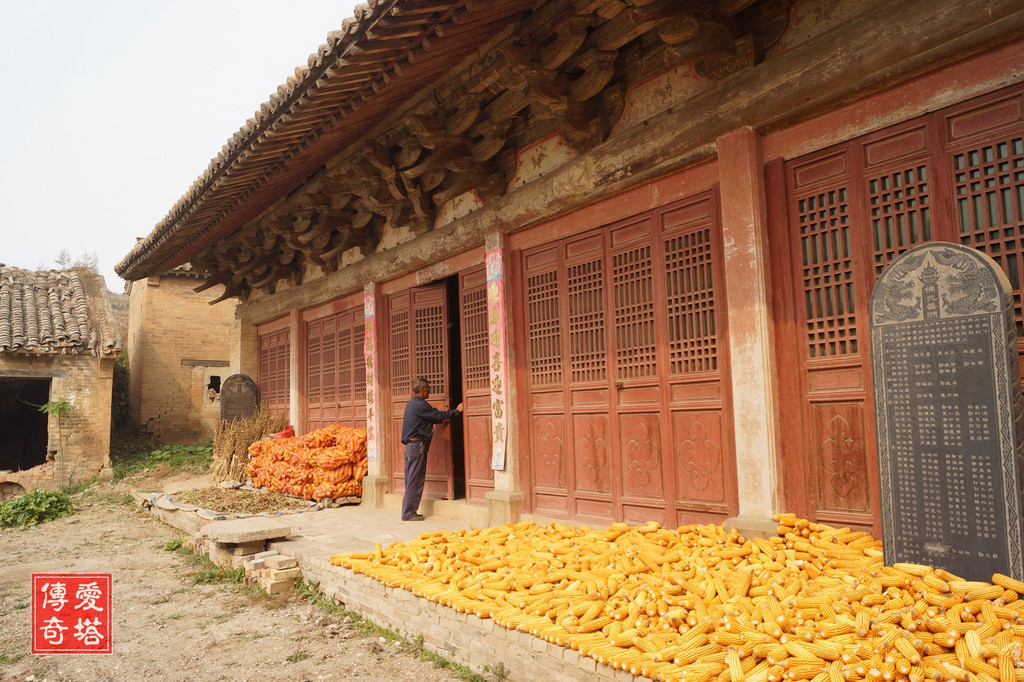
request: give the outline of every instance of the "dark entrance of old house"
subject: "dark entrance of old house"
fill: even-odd
[[[773,210],[771,243],[778,333],[780,394],[800,396],[795,409],[783,409],[783,468],[786,509],[820,522],[870,529],[880,537],[877,460],[867,315],[871,289],[885,265],[914,245],[941,239],[982,250],[1003,267],[1014,290],[1018,338],[1021,334],[1021,286],[1024,261],[1024,87],[1017,85],[773,167],[769,172],[768,197],[786,196]]]
[[[536,513],[592,522],[657,520],[670,525],[684,522],[719,521],[736,510],[736,477],[732,448],[721,253],[717,195],[713,190],[603,227],[523,250],[520,261],[518,346],[525,357],[526,418],[519,420],[528,457],[523,470],[528,509]]]
[[[0,454],[0,470],[25,470],[46,462],[48,441],[48,422],[46,414],[39,411],[39,407],[50,400],[50,379],[16,378],[0,378]]]
[[[411,382],[416,377],[425,377],[431,384],[430,404],[440,409],[450,409],[463,400],[458,278],[454,276],[432,284],[408,289],[388,296],[390,386],[391,390],[392,439],[388,451],[387,469],[390,477],[390,490],[397,493],[404,490],[404,457],[400,437],[405,404],[411,396]],[[424,494],[426,498],[454,499],[466,496],[466,471],[464,455],[462,418],[435,426],[428,460]]]

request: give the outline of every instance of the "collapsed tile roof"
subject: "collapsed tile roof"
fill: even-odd
[[[111,355],[121,350],[121,342],[105,293],[106,289],[101,276],[79,271],[31,271],[13,267],[0,267],[0,354],[40,355],[55,354],[76,354]]]

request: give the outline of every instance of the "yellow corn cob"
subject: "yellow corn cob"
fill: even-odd
[[[1013,578],[1000,573],[995,573],[992,578],[992,583],[1005,589],[1014,591],[1019,594],[1024,594],[1024,581],[1017,580]]]

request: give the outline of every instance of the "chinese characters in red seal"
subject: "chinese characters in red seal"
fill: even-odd
[[[31,603],[32,611],[32,654],[111,654],[111,574],[33,574]]]

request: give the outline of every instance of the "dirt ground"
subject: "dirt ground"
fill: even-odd
[[[30,681],[169,680],[325,680],[434,681],[459,679],[455,674],[417,656],[414,643],[398,642],[363,630],[340,609],[332,613],[292,593],[273,598],[233,583],[196,584],[192,576],[203,567],[187,554],[163,549],[164,543],[184,535],[135,505],[126,486],[97,485],[76,496],[76,515],[27,529],[0,529],[0,679]],[[109,655],[32,655],[30,641],[30,582],[32,573],[111,573],[113,578],[113,653]]]

